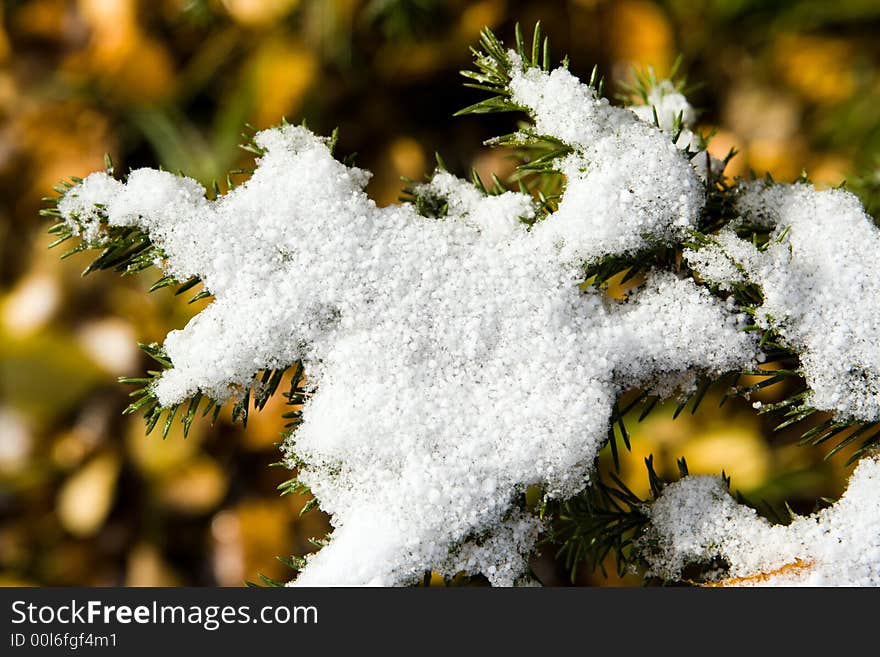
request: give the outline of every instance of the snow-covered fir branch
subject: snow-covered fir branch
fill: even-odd
[[[285,457],[333,520],[328,545],[309,557],[295,585],[393,585],[414,582],[426,571],[482,573],[495,585],[519,582],[541,529],[541,521],[518,503],[527,487],[538,484],[548,499],[567,499],[591,484],[598,452],[606,442],[617,397],[634,386],[668,396],[705,376],[752,370],[764,357],[755,328],[778,332],[786,347],[801,354],[811,407],[833,412],[841,423],[874,420],[880,415],[880,354],[872,313],[878,294],[873,251],[880,237],[854,197],[843,191],[819,192],[808,186],[746,184],[731,190],[741,217],[772,232],[768,244],[758,249],[737,234],[738,218],[712,236],[698,236],[720,163],[709,158],[692,129],[695,112],[673,84],[661,80],[646,95],[649,106],[615,107],[563,67],[550,70],[545,48],[505,50],[487,35],[472,80],[499,95],[482,109],[523,109],[533,124],[519,139],[541,138],[560,147],[549,163],[564,176],[565,188],[552,210],[522,191],[491,194],[442,170],[412,191],[424,202],[379,208],[363,191],[370,174],[334,158],[332,143],[299,126],[286,125],[256,134],[257,167],[248,181],[213,199],[192,179],[150,169],[133,170],[124,180],[96,172],[66,191],[57,205],[65,230],[88,245],[107,247],[109,234],[148,240],[154,262],[172,282],[200,281],[215,299],[183,329],[170,332],[157,356],[168,368],[145,384],[144,398],[156,412],[205,398],[219,404],[253,389],[255,375],[304,364],[310,391],[298,429],[284,444]],[[770,530],[726,498],[713,479],[688,478],[659,497],[642,544],[654,572],[675,578],[684,562],[705,558],[715,545],[738,577],[797,562],[822,568],[832,558],[820,547],[805,549],[807,529]],[[644,282],[620,302],[584,283],[585,271],[612,258],[634,259],[657,247],[682,249],[689,244],[684,267],[650,268]],[[864,460],[844,501],[799,526],[878,522],[877,478]],[[880,584],[880,550],[874,542],[845,582]],[[750,283],[761,289],[762,301],[747,308],[731,290]],[[742,557],[763,531],[775,536],[747,565]],[[865,538],[858,526],[839,530],[852,547]],[[104,264],[127,261],[123,250]]]

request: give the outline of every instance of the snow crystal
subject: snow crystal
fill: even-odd
[[[736,236],[731,226],[712,238],[714,243],[700,250],[686,252],[685,257],[701,276],[724,287],[747,280],[761,286],[765,302],[757,308],[756,321],[761,327],[777,329],[786,344],[800,352],[802,369],[811,391],[807,404],[844,418],[866,421],[880,420],[880,325],[875,317],[880,298],[877,254],[880,250],[880,233],[855,196],[841,189],[818,191],[808,184],[781,185],[758,182],[741,184],[738,206],[742,220],[772,230],[769,245],[763,250]]]
[[[651,566],[651,574],[675,580],[687,564],[707,564],[720,557],[726,565],[724,585],[880,586],[880,463],[875,456],[862,459],[852,474],[845,495],[832,506],[810,516],[798,517],[788,526],[774,525],[757,515],[754,510],[735,501],[720,478],[707,476],[690,476],[666,487],[650,510],[651,526],[639,543]]]
[[[195,181],[152,170],[134,170],[124,183],[93,173],[59,203],[64,218],[95,241],[108,224],[137,226],[147,230],[164,255],[158,265],[181,280],[197,274],[216,299],[180,330],[170,332],[164,345],[174,367],[163,374],[154,391],[163,405],[178,403],[199,391],[219,401],[236,395],[259,369],[285,367],[302,358],[315,392],[303,409],[303,423],[285,447],[292,462],[303,462],[298,475],[333,519],[331,542],[310,559],[295,583],[303,585],[385,585],[412,582],[428,570],[483,572],[494,584],[513,584],[533,546],[540,525],[513,505],[528,485],[540,484],[550,496],[571,496],[587,484],[618,393],[634,385],[662,386],[692,368],[717,372],[750,366],[756,353],[753,336],[741,330],[744,318],[690,280],[656,271],[624,301],[613,301],[596,289],[581,290],[584,262],[683,237],[702,207],[702,183],[691,165],[665,134],[627,110],[614,108],[563,69],[550,73],[529,69],[513,78],[513,96],[534,112],[539,130],[565,140],[574,150],[562,164],[568,180],[558,211],[529,229],[524,221],[536,216],[532,199],[515,191],[492,197],[443,172],[420,190],[446,199],[447,213],[441,218],[421,217],[411,205],[378,208],[363,191],[369,174],[334,160],[325,142],[302,127],[286,126],[261,132],[255,140],[265,150],[250,180],[211,202]]]

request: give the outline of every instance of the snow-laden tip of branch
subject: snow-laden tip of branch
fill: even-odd
[[[650,509],[651,526],[639,542],[651,565],[651,574],[668,579],[678,579],[684,567],[690,564],[706,564],[719,557],[728,567],[718,575],[725,577],[721,584],[752,586],[880,586],[880,463],[875,456],[862,459],[850,478],[847,490],[842,498],[832,506],[810,516],[796,517],[790,525],[774,525],[757,515],[754,510],[735,501],[720,478],[707,476],[691,476],[668,486]]]
[[[806,405],[835,414],[839,418],[870,422],[880,419],[880,324],[876,319],[880,293],[880,232],[854,195],[841,189],[818,191],[807,184],[768,184],[759,181],[740,185],[738,207],[742,219],[772,231],[768,247],[759,250],[748,240],[737,237],[732,227],[721,231],[706,248],[685,252],[685,258],[706,279],[722,286],[749,281],[761,287],[765,299],[754,314],[760,327],[776,329],[787,345],[800,353],[802,369],[810,390]]]

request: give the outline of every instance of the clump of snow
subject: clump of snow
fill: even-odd
[[[513,237],[526,231],[526,222],[535,217],[535,204],[529,196],[514,192],[508,192],[498,195],[486,196],[470,182],[461,179],[445,171],[437,171],[430,182],[416,186],[417,193],[445,199],[448,206],[448,214],[478,229],[483,239],[493,242],[499,242]]]
[[[696,223],[704,201],[704,188],[699,174],[673,143],[668,133],[656,129],[651,118],[644,122],[630,109],[611,106],[605,98],[599,98],[591,87],[583,84],[564,67],[549,72],[515,65],[510,87],[512,100],[530,111],[538,133],[557,138],[572,148],[573,152],[555,165],[566,177],[566,191],[552,220],[539,225],[536,231],[561,245],[562,257],[569,260],[592,261],[609,254],[633,253],[656,244],[680,241]]]
[[[490,536],[471,538],[455,548],[447,557],[439,562],[435,568],[440,574],[450,577],[462,572],[470,574],[484,574],[493,586],[530,585],[529,578],[523,575],[527,567],[527,558],[536,543],[542,526],[537,518],[514,509],[512,513],[496,527]]]
[[[722,478],[707,476],[690,476],[665,488],[661,496],[650,508],[651,526],[638,543],[650,564],[651,574],[668,579],[677,579],[687,564],[706,564],[719,557],[729,567],[717,575],[729,577],[723,582],[730,585],[880,586],[880,463],[875,456],[861,460],[851,476],[845,495],[832,506],[810,516],[798,517],[788,526],[774,525],[759,516],[753,509],[737,503],[728,492]]]
[[[841,189],[818,191],[808,184],[781,185],[758,182],[742,183],[738,204],[741,220],[772,230],[768,247],[758,250],[750,241],[736,237],[732,226],[722,230],[708,247],[684,253],[686,259],[702,277],[725,287],[747,280],[760,286],[765,300],[754,316],[759,326],[778,330],[785,343],[800,353],[803,373],[811,391],[805,403],[843,418],[870,421],[880,420],[880,327],[875,312],[880,300],[880,280],[877,255],[880,250],[880,233],[855,196]]]
[[[701,179],[705,180],[710,172],[716,176],[721,176],[725,167],[724,163],[711,155],[705,150],[706,143],[694,130],[697,113],[687,99],[670,80],[660,80],[649,90],[645,104],[632,106],[628,108],[644,121],[657,126],[665,133],[671,135],[678,133],[675,143],[676,147],[690,152],[691,162]]]
[[[750,366],[755,356],[755,339],[741,330],[744,318],[688,279],[657,271],[624,302],[609,300],[600,290],[580,288],[584,262],[682,238],[702,208],[703,188],[695,169],[665,134],[627,110],[614,108],[563,69],[548,73],[529,68],[510,83],[515,98],[533,111],[540,130],[570,143],[575,151],[561,164],[569,180],[558,211],[529,229],[523,221],[534,217],[533,200],[515,192],[490,197],[448,174],[438,172],[428,190],[447,199],[447,216],[426,219],[408,205],[378,208],[363,191],[369,174],[334,160],[325,141],[301,127],[287,126],[260,132],[255,140],[265,150],[251,179],[212,202],[195,181],[158,171],[138,169],[123,183],[94,173],[66,195],[59,205],[66,220],[94,242],[107,225],[137,226],[148,232],[165,257],[157,265],[181,280],[197,274],[216,299],[180,330],[170,332],[164,346],[174,366],[163,374],[154,391],[163,406],[178,403],[199,391],[221,402],[250,384],[254,372],[303,360],[315,393],[303,410],[303,424],[284,448],[335,525],[329,544],[310,559],[295,583],[305,585],[388,585],[414,581],[428,569],[481,571],[497,584],[510,584],[519,576],[540,524],[512,507],[528,485],[541,484],[550,496],[571,496],[587,484],[618,393],[636,384],[663,387],[693,369],[718,372]]]

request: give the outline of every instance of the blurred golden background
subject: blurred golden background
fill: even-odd
[[[263,574],[286,581],[291,572],[274,557],[313,550],[307,539],[328,531],[320,512],[298,513],[305,500],[279,496],[276,487],[289,476],[282,468],[271,468],[282,425],[280,399],[250,417],[247,430],[231,425],[227,411],[215,427],[197,423],[185,441],[177,425],[164,442],[158,432],[144,437],[142,417],[120,415],[129,400],[116,376],[140,374],[147,366],[135,343],[158,341],[198,311],[167,290],[146,294],[157,275],[121,278],[105,272],[80,278],[88,254],[60,262],[38,210],[58,180],[101,169],[107,152],[119,170],[159,165],[209,184],[251,161],[237,146],[246,123],[263,129],[285,117],[326,135],[339,125],[341,153],[359,152],[358,163],[376,173],[368,190],[380,204],[397,202],[402,176],[418,180],[432,169],[436,150],[455,173],[509,174],[512,164],[504,153],[483,148],[481,141],[514,127],[514,116],[451,118],[456,110],[480,99],[458,79],[484,25],[510,40],[517,20],[527,28],[540,19],[557,58],[568,52],[574,72],[586,77],[597,63],[613,89],[637,67],[652,66],[662,77],[681,53],[689,80],[702,83],[691,95],[704,128],[718,128],[710,150],[719,156],[736,147],[728,174],[769,171],[777,180],[792,180],[805,169],[817,184],[834,185],[858,172],[877,170],[880,154],[880,6],[876,0],[708,0],[699,4],[682,0],[151,0],[6,0],[0,14],[0,585],[240,585]],[[839,496],[847,476],[846,452],[823,462],[827,448],[798,447],[796,432],[773,433],[747,402],[731,401],[721,409],[711,400],[673,421],[669,409],[658,410],[633,428],[633,454],[624,455],[622,477],[638,493],[648,492],[642,459],[653,452],[659,473],[673,475],[677,457],[686,456],[692,473],[726,473],[748,498],[809,513],[818,498]],[[535,570],[547,584],[566,584],[568,577],[546,549]],[[639,581],[581,571],[578,584],[631,584]],[[773,398],[772,386],[755,399]]]

